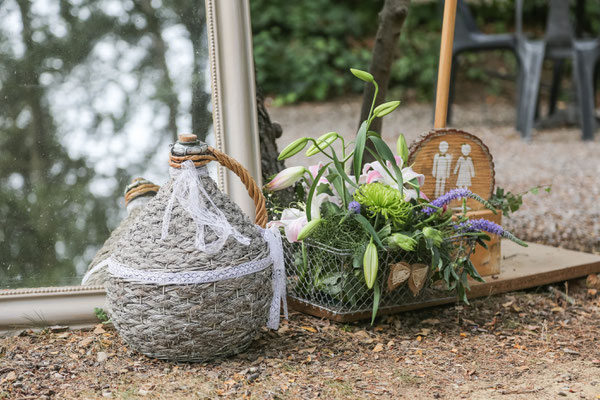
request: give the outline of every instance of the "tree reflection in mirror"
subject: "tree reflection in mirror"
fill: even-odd
[[[192,131],[202,137],[212,132],[211,99],[207,68],[208,60],[204,5],[202,1],[165,0],[39,0],[5,0],[0,3],[0,174],[0,289],[12,288],[78,285],[94,255],[125,214],[123,190],[134,176],[143,176],[161,185],[168,178],[163,159],[165,147],[181,132]]]

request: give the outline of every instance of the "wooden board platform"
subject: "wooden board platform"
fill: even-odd
[[[586,276],[592,273],[600,273],[600,255],[597,255],[530,243],[528,248],[524,248],[508,240],[502,240],[502,262],[501,273],[496,277],[486,277],[486,283],[476,283],[472,285],[472,289],[469,294],[469,298],[481,297],[499,293],[529,288]]]
[[[587,276],[592,273],[600,273],[600,255],[591,254],[531,243],[525,248],[507,240],[502,240],[502,261],[501,274],[485,277],[486,283],[473,282],[468,295],[469,299],[530,288]],[[288,302],[291,308],[313,315],[330,319],[339,322],[348,322],[371,318],[371,312],[358,312],[350,314],[337,314],[323,308],[308,305],[288,297]],[[383,308],[379,310],[378,315],[383,315],[419,309],[456,302],[456,296],[450,296],[446,298],[439,298],[415,304]]]

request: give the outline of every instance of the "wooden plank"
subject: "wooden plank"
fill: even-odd
[[[531,243],[525,248],[507,240],[502,240],[503,253],[502,264],[502,272],[496,276],[486,277],[486,283],[471,282],[471,290],[468,295],[469,299],[524,289],[577,278],[586,276],[592,273],[600,273],[600,255],[591,254]],[[307,304],[292,298],[288,298],[290,307],[301,312],[343,323],[371,318],[371,311],[365,311],[350,313],[337,313],[327,309]],[[450,297],[427,300],[420,303],[381,308],[377,315],[385,315],[408,311],[457,302],[455,295]]]
[[[487,283],[474,283],[469,294],[469,298],[473,298],[511,291],[524,289],[586,276],[588,274],[600,272],[600,256],[592,254],[574,251],[548,246],[530,243],[528,248],[524,248],[508,240],[502,240],[502,247],[503,255],[501,272],[496,279],[492,277],[485,278]]]

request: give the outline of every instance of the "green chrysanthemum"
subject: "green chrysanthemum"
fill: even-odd
[[[397,190],[382,183],[377,182],[363,185],[358,189],[354,195],[354,199],[367,209],[373,219],[377,215],[381,215],[387,220],[391,220],[396,228],[400,228],[404,226],[408,220],[412,208],[411,204],[405,201],[401,193]]]

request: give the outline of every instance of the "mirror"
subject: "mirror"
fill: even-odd
[[[166,0],[5,0],[0,5],[0,129],[0,289],[78,285],[96,252],[125,215],[123,190],[133,177],[141,176],[161,186],[168,180],[167,160],[168,146],[179,132],[194,132],[214,145],[205,9],[203,1]]]

